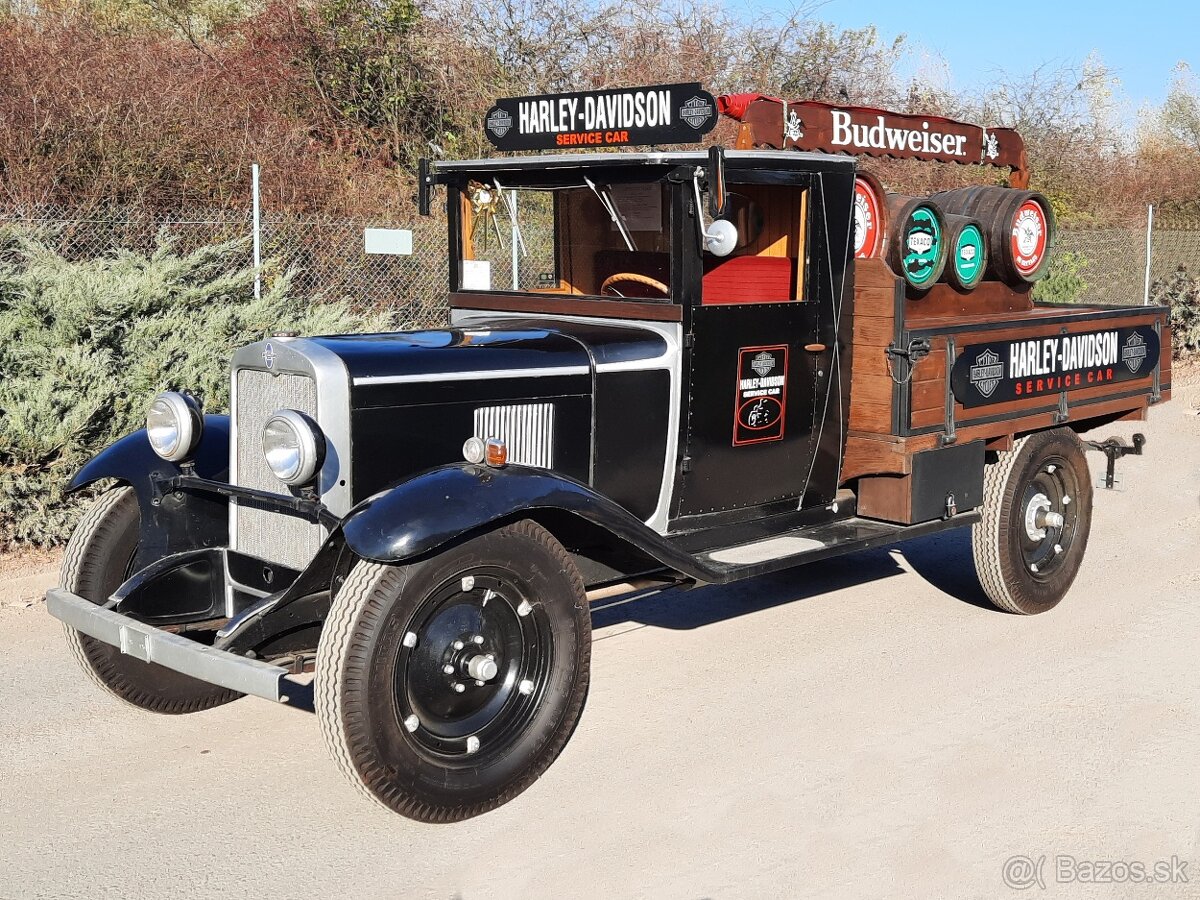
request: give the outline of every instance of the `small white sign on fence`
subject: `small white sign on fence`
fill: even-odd
[[[403,255],[412,255],[412,231],[405,229],[367,228],[364,232],[366,254]]]

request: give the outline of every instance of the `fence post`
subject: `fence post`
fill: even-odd
[[[252,196],[253,240],[254,292],[255,301],[261,300],[261,247],[260,228],[261,222],[260,213],[259,167],[258,163],[252,163]]]
[[[513,228],[511,238],[512,245],[511,250],[512,289],[515,293],[520,290],[519,267],[518,238],[517,239],[518,229],[516,224],[518,191],[514,189],[511,192],[511,207],[510,212],[513,218]]]
[[[1144,301],[1143,305],[1149,305],[1150,301],[1151,273],[1152,251],[1152,234],[1154,214],[1154,205],[1149,203],[1147,215],[1146,252],[1145,284],[1144,289]]]

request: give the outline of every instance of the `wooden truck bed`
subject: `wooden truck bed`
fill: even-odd
[[[1070,422],[1144,418],[1147,406],[1170,398],[1170,335],[1164,307],[1035,306],[1028,288],[1018,289],[990,281],[967,293],[939,283],[920,299],[908,298],[903,284],[880,259],[856,260],[856,273],[849,432],[841,476],[843,483],[860,478],[860,506],[871,510],[873,494],[882,489],[895,494],[895,478],[910,474],[913,453],[983,439],[990,449],[1005,449],[1022,433]],[[1087,350],[1086,341],[1104,365],[1079,368],[1068,364]],[[1067,375],[1051,370],[1050,358],[1060,350],[1067,355]],[[893,351],[918,350],[915,365]],[[893,477],[872,486],[872,475]],[[1022,356],[1014,365],[1007,358],[1010,353]]]

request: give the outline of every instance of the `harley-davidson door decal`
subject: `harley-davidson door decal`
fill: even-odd
[[[733,432],[733,445],[737,446],[782,440],[785,428],[787,393],[787,345],[740,348],[738,352],[738,378],[735,400]]]

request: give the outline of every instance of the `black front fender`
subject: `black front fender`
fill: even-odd
[[[120,439],[89,460],[69,483],[68,491],[76,491],[104,479],[114,479],[130,486],[137,495],[141,513],[140,540],[135,567],[140,568],[174,553],[228,544],[228,499],[219,495],[194,493],[160,496],[156,483],[180,474],[180,467],[159,457],[151,447],[143,428]],[[203,434],[194,456],[195,474],[205,478],[227,481],[230,450],[230,418],[226,415],[205,415]]]
[[[568,512],[603,529],[669,567],[701,580],[710,580],[719,573],[675,547],[626,510],[582,483],[550,471],[517,466],[498,468],[459,464],[433,469],[364,501],[349,514],[341,526],[347,546],[358,556],[378,562],[398,563],[416,559],[501,523],[544,510]]]

